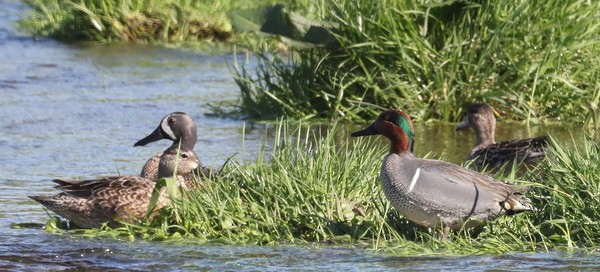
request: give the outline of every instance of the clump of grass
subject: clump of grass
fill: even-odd
[[[141,0],[127,1],[105,0],[98,1],[94,0],[73,1],[45,0],[38,1],[24,0],[32,9],[31,15],[19,21],[21,26],[35,35],[49,37],[65,41],[100,41],[104,42],[121,41],[174,43],[187,42],[220,42],[234,40],[238,43],[245,44],[249,46],[268,45],[274,43],[248,35],[243,35],[236,37],[227,13],[232,10],[245,9],[273,4],[275,0],[265,0],[251,1],[247,0],[237,1],[224,0],[220,1],[168,0]],[[319,4],[312,1],[286,1],[282,1],[291,7],[313,13]]]
[[[46,36],[69,41],[89,40],[102,41],[151,41],[174,42],[202,40],[227,40],[232,34],[231,26],[223,12],[218,12],[218,4],[205,1],[191,1],[187,0],[175,1],[157,1],[153,0],[121,1],[108,0],[100,1],[67,1],[46,0],[42,1],[26,1],[33,9],[33,15],[29,18],[21,21],[21,25],[30,30],[37,35]]]
[[[600,154],[600,146],[592,138],[587,138],[580,144],[576,144],[574,139],[572,144],[562,145],[552,138],[552,153],[539,169],[541,175],[539,179],[544,186],[535,191],[539,195],[537,207],[541,210],[536,219],[537,227],[552,241],[570,248],[584,246],[597,246],[600,239],[600,165],[596,162]]]
[[[369,119],[379,113],[379,107],[404,108],[417,120],[440,119],[454,122],[461,118],[466,105],[477,101],[489,103],[508,118],[533,120],[558,117],[568,120],[581,119],[588,110],[587,103],[597,88],[596,68],[600,65],[598,41],[600,8],[599,3],[586,1],[464,1],[381,1],[377,0],[357,1],[335,0],[324,8],[332,11],[324,18],[337,24],[339,47],[298,50],[289,58],[277,55],[259,54],[258,69],[242,67],[233,70],[241,91],[240,112],[249,118],[270,119],[283,114],[296,118],[330,118],[340,116],[353,119]]]
[[[204,241],[215,241],[239,244],[311,243],[316,242],[354,244],[402,254],[413,255],[417,252],[423,255],[499,254],[510,251],[534,251],[592,246],[596,246],[599,239],[599,217],[600,169],[596,161],[600,148],[592,139],[586,139],[580,148],[570,148],[553,141],[548,158],[526,176],[526,181],[518,179],[518,168],[497,177],[510,182],[524,183],[533,186],[530,195],[539,211],[508,217],[501,217],[477,229],[454,233],[447,242],[439,239],[437,234],[409,222],[392,209],[380,188],[379,167],[388,147],[366,139],[348,140],[348,132],[341,130],[337,123],[328,131],[303,127],[290,132],[287,125],[280,126],[269,154],[259,154],[255,163],[234,163],[229,170],[229,174],[216,180],[201,190],[188,195],[189,199],[179,205],[179,220],[173,223],[179,235],[197,237]]]
[[[227,177],[214,182],[204,193],[190,194],[190,198],[182,212],[182,228],[194,233],[199,232],[212,239],[227,240],[234,243],[269,244],[284,242],[341,241],[349,242],[368,233],[368,226],[359,223],[369,221],[373,215],[371,202],[374,191],[374,179],[377,175],[377,167],[360,167],[360,165],[371,163],[369,159],[375,152],[370,150],[366,155],[352,152],[349,144],[339,146],[335,145],[336,128],[326,133],[329,135],[319,135],[318,130],[307,129],[288,134],[287,127],[280,127],[273,144],[273,149],[270,155],[264,153],[257,155],[257,161],[246,164],[234,163]],[[265,159],[271,157],[270,162]]]
[[[479,228],[452,233],[449,240],[441,240],[438,233],[433,233],[408,221],[393,210],[382,192],[379,177],[379,169],[388,147],[367,139],[348,140],[348,132],[340,129],[338,123],[328,130],[303,126],[291,130],[286,122],[277,128],[277,134],[269,150],[265,147],[254,162],[234,162],[227,166],[227,174],[214,178],[200,189],[188,192],[176,201],[171,210],[165,210],[151,222],[112,229],[77,231],[81,235],[92,236],[97,235],[130,239],[142,238],[154,240],[181,239],[232,244],[270,245],[284,243],[306,244],[316,243],[353,245],[391,252],[402,255],[452,255],[497,254],[512,251],[523,251],[527,252],[595,246],[600,238],[599,219],[600,167],[596,162],[600,148],[592,139],[586,139],[583,145],[575,148],[560,145],[553,140],[549,158],[527,176],[528,182],[517,179],[518,173],[516,169],[498,177],[509,182],[530,184],[533,188],[529,194],[539,211],[498,218]]]
[[[180,221],[174,223],[183,236],[190,235],[204,240],[240,244],[254,244],[265,245],[283,243],[310,243],[314,242],[337,243],[360,245],[413,256],[417,251],[424,255],[440,254],[451,255],[498,253],[515,250],[534,251],[544,247],[545,238],[534,226],[527,214],[500,219],[475,231],[466,231],[455,234],[450,241],[442,241],[425,229],[409,222],[395,212],[383,194],[379,179],[380,164],[388,148],[365,140],[347,141],[348,133],[339,131],[339,126],[335,125],[323,134],[313,129],[299,129],[289,135],[285,126],[279,128],[269,161],[265,160],[267,154],[259,154],[255,162],[244,164],[235,163],[227,176],[215,181],[200,191],[191,193],[179,209]]]

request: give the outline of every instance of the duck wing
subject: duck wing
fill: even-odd
[[[154,187],[154,183],[147,179],[141,177],[131,176],[115,176],[98,179],[78,181],[74,180],[64,180],[56,179],[52,181],[57,183],[56,188],[72,196],[83,198],[88,198],[92,197],[97,198],[116,198],[120,196],[129,195],[136,192],[136,191],[149,189]]]
[[[534,138],[505,141],[493,144],[477,150],[475,150],[471,153],[470,158],[487,158],[487,160],[494,160],[502,163],[514,160],[515,158],[520,161],[533,159],[543,157],[545,154],[545,149],[548,144],[548,136],[542,136]]]
[[[527,187],[508,184],[495,179],[489,176],[446,162],[434,160],[416,159],[417,163],[413,163],[414,173],[407,188],[417,195],[416,199],[428,199],[432,202],[426,204],[434,209],[445,210],[453,210],[462,214],[471,214],[487,213],[491,211],[514,210],[515,213],[522,210],[530,210],[529,200],[520,193],[527,191]]]

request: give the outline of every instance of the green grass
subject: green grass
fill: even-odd
[[[600,2],[581,0],[454,1],[422,0],[397,1],[383,0],[278,1],[272,0],[249,1],[135,0],[124,1],[106,0],[60,1],[56,0],[26,1],[33,9],[32,15],[21,21],[21,25],[36,35],[47,36],[69,41],[85,40],[155,42],[167,43],[228,41],[246,46],[257,53],[258,65],[232,65],[232,72],[241,92],[239,103],[213,107],[215,115],[233,114],[252,119],[272,120],[284,116],[295,119],[331,119],[340,117],[352,120],[370,120],[384,108],[403,108],[417,120],[431,120],[459,121],[467,105],[476,102],[488,102],[505,118],[537,122],[558,118],[571,121],[584,121],[591,127],[599,126],[600,52]],[[287,9],[312,19],[326,20],[336,26],[338,46],[307,49],[294,49],[286,54],[266,53],[276,49],[288,50],[279,41],[252,34],[234,33],[228,11],[262,7],[275,3],[285,4]]]
[[[597,245],[600,240],[600,166],[596,161],[600,153],[600,147],[592,138],[586,138],[581,145],[571,144],[563,145],[554,140],[552,144],[553,148],[551,157],[538,169],[541,174],[538,179],[545,186],[535,191],[540,196],[538,206],[541,212],[537,216],[536,220],[540,231],[553,241],[568,247],[577,247],[583,245]]]
[[[237,109],[239,114],[254,119],[271,119],[283,115],[298,119],[342,117],[357,120],[369,120],[378,114],[381,108],[403,108],[418,120],[438,119],[457,122],[463,115],[467,105],[474,102],[488,102],[507,118],[535,121],[557,118],[564,120],[585,120],[597,124],[597,113],[600,64],[598,38],[600,34],[600,6],[599,2],[554,0],[546,1],[394,1],[367,0],[359,1],[334,0],[327,2],[330,13],[321,18],[339,25],[339,47],[297,50],[287,55],[258,54],[258,69],[240,65],[234,68],[235,78],[241,89],[241,98]]]
[[[45,0],[38,1],[24,0],[32,9],[32,14],[20,21],[21,26],[35,35],[50,37],[65,41],[101,41],[106,42],[121,41],[144,42],[159,42],[164,43],[229,41],[234,35],[231,23],[227,16],[227,12],[234,9],[251,8],[276,3],[272,0],[245,1],[169,0],[129,0],[125,1],[107,0],[89,0],[77,1]],[[292,7],[309,11],[314,9],[314,3],[310,1],[285,1]],[[242,43],[245,37],[241,37]]]
[[[439,233],[430,234],[427,230],[412,223],[397,214],[383,195],[379,179],[380,164],[389,147],[368,139],[349,140],[348,133],[338,123],[329,130],[302,126],[298,129],[291,129],[285,124],[279,127],[274,141],[267,144],[273,148],[258,155],[255,162],[234,162],[227,165],[227,175],[214,179],[200,190],[189,192],[185,201],[178,201],[172,210],[166,211],[153,222],[116,229],[76,231],[79,235],[136,238],[140,237],[151,240],[182,239],[243,245],[306,244],[313,243],[358,246],[410,256],[419,255],[451,255],[496,254],[512,251],[532,252],[562,249],[597,247],[600,239],[600,167],[597,162],[600,148],[593,140],[587,139],[575,149],[553,142],[548,159],[537,169],[518,179],[515,171],[503,175],[502,180],[533,185],[533,189],[528,194],[539,211],[498,218],[478,229],[453,233],[447,241],[439,239]]]

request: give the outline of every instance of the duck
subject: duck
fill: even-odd
[[[502,215],[510,215],[533,210],[530,199],[523,194],[529,188],[522,186],[507,184],[492,177],[445,161],[419,158],[412,154],[415,138],[414,127],[410,116],[401,110],[391,109],[381,113],[371,125],[363,129],[352,133],[351,137],[360,137],[374,135],[383,135],[391,141],[390,150],[383,161],[380,173],[380,178],[385,196],[399,213],[416,224],[433,230],[443,230],[445,238],[449,231],[475,227]]]
[[[481,103],[477,103],[469,106],[465,120],[456,127],[457,131],[471,128],[475,131],[476,142],[475,146],[467,157],[467,161],[471,161],[475,169],[498,169],[508,163],[510,168],[512,162],[535,164],[542,160],[545,156],[545,150],[548,144],[548,136],[542,136],[533,138],[509,140],[496,143],[494,138],[496,121],[492,107],[487,104]]]
[[[151,220],[160,209],[171,204],[166,185],[160,189],[156,205],[148,217],[147,215],[152,196],[157,181],[139,176],[114,176],[97,179],[83,180],[70,180],[54,179],[55,187],[63,192],[53,195],[28,196],[55,213],[67,219],[70,223],[82,228],[100,228],[105,224],[112,228],[121,226],[123,222],[134,224],[146,219]],[[196,181],[193,172],[199,165],[198,158],[193,150],[170,147],[161,154],[158,169],[158,177],[175,177],[179,188],[187,189],[196,188]]]
[[[133,147],[144,146],[152,142],[158,141],[162,139],[167,139],[173,141],[171,148],[174,148],[179,145],[186,150],[193,150],[197,141],[197,127],[191,116],[184,112],[173,112],[162,118],[160,124],[152,133],[135,143]],[[156,180],[159,178],[158,171],[160,159],[163,153],[158,153],[145,162],[140,175],[141,177]],[[207,177],[216,173],[216,170],[205,166],[200,162],[200,164],[196,172],[201,177]]]

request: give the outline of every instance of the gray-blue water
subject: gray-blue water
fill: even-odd
[[[193,116],[199,126],[199,141],[195,149],[205,164],[219,166],[229,156],[244,150],[242,157],[251,160],[266,134],[264,125],[246,124],[242,121],[204,116],[211,111],[206,104],[237,100],[239,92],[225,64],[234,60],[232,55],[211,56],[188,51],[144,45],[69,45],[46,39],[35,39],[16,30],[14,22],[28,10],[20,1],[0,1],[0,155],[0,270],[56,270],[77,269],[104,270],[311,270],[474,270],[600,270],[600,260],[597,255],[566,252],[504,254],[500,256],[446,257],[400,257],[362,248],[332,247],[324,245],[304,246],[236,246],[179,242],[150,242],[139,239],[132,242],[109,238],[86,238],[46,233],[42,228],[12,228],[11,224],[27,222],[46,223],[48,216],[40,205],[29,199],[27,195],[55,192],[49,181],[54,178],[92,178],[118,174],[137,175],[146,159],[168,146],[168,142],[154,143],[147,147],[133,148],[133,143],[154,130],[162,117],[173,111],[185,111]],[[447,155],[450,160],[461,160],[466,154],[458,151],[473,145],[470,135],[464,142],[455,140],[463,135],[454,133],[451,125],[417,126],[419,133],[428,137],[419,139],[418,153],[434,152]],[[543,134],[543,129],[536,128],[532,131],[518,132],[509,136],[522,137]]]

